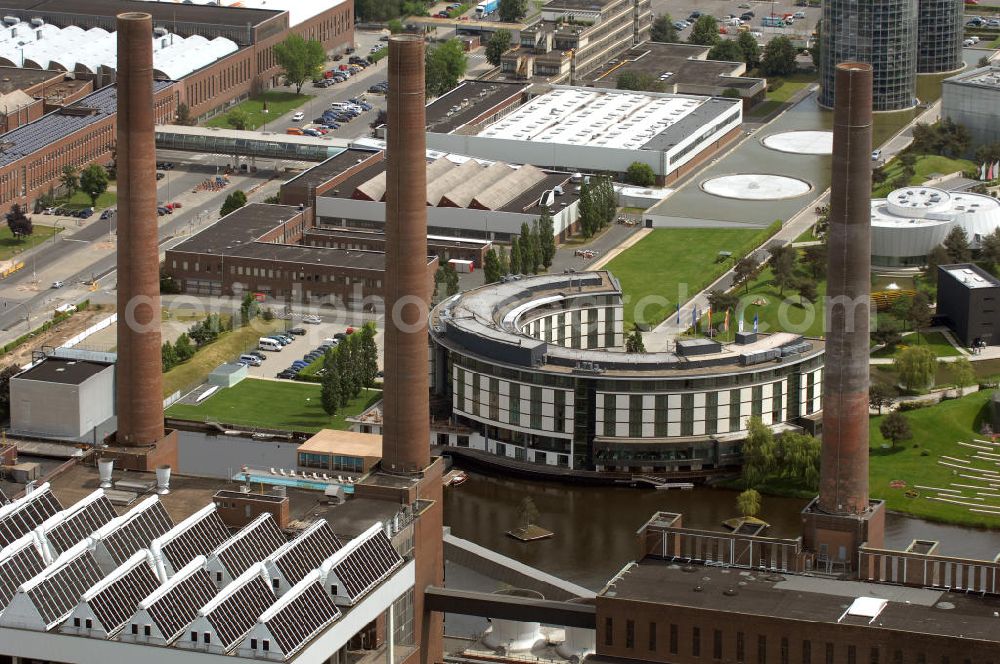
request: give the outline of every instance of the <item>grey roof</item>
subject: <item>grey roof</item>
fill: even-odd
[[[691,112],[687,114],[642,145],[641,149],[648,150],[667,151],[684,140],[703,131],[705,127],[713,126],[719,117],[732,110],[734,106],[742,105],[742,101],[738,99],[712,97],[707,99]]]
[[[18,374],[15,379],[75,385],[81,384],[91,377],[101,372],[111,365],[107,363],[63,358],[49,356],[36,365]]]

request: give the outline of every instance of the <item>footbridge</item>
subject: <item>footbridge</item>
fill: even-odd
[[[295,161],[323,161],[344,151],[349,145],[350,141],[346,139],[291,135],[277,133],[203,127],[194,127],[175,125],[160,125],[155,128],[156,147],[160,149],[253,158],[262,158]]]

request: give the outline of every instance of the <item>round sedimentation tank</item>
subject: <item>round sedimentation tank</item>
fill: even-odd
[[[834,80],[836,67],[840,62],[855,61],[870,63],[873,68],[873,111],[889,111],[906,109],[915,106],[917,62],[917,2],[910,0],[881,0],[877,2],[859,2],[855,0],[826,0],[823,6],[823,16],[821,26],[821,51],[820,74],[822,88],[819,99],[821,105],[832,109],[835,101]]]
[[[507,653],[529,651],[545,639],[540,630],[540,622],[523,622],[501,619],[493,619],[491,631],[484,636],[483,640],[484,644],[493,649],[503,649]],[[498,591],[492,594],[537,599],[545,599],[542,594],[532,590],[518,588]]]
[[[962,55],[963,27],[963,17],[964,5],[963,0],[919,0],[917,63],[917,73],[922,74],[940,73],[955,71],[964,67]]]

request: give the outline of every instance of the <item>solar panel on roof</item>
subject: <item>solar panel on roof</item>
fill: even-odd
[[[174,570],[178,570],[199,555],[205,555],[210,553],[229,537],[229,532],[213,504],[194,520],[189,519],[176,526],[161,538],[160,547],[164,556]]]
[[[318,568],[323,562],[340,549],[342,545],[326,521],[317,521],[296,538],[290,542],[273,558],[273,562],[288,582],[293,585],[297,583],[312,570]]]
[[[147,612],[167,642],[175,638],[193,620],[197,617],[198,610],[213,598],[216,593],[216,588],[208,573],[202,569],[198,569],[175,584],[146,607]]]
[[[286,659],[292,656],[310,641],[317,633],[340,617],[341,612],[324,590],[320,577],[316,576],[301,589],[294,589],[274,607],[261,616],[261,622],[265,624]]]
[[[102,573],[90,552],[84,545],[79,545],[79,549],[74,555],[68,556],[56,569],[48,569],[21,587],[35,606],[44,623],[49,626],[59,621],[71,612],[84,592],[102,578]]]
[[[34,577],[42,571],[46,565],[33,534],[28,534],[16,543],[6,547],[0,560],[0,610],[6,607],[20,586],[26,581]]]
[[[159,586],[159,580],[145,553],[140,553],[129,563],[125,564],[130,567],[122,573],[117,569],[118,577],[112,582],[107,584],[89,598],[88,603],[95,616],[108,634],[112,635],[124,626],[135,612],[136,606]]]
[[[46,528],[44,532],[45,538],[52,547],[56,555],[65,552],[112,520],[116,515],[114,508],[109,499],[102,493],[84,504],[80,509],[69,508],[63,512],[71,512],[68,516],[57,522],[50,528]]]
[[[47,519],[63,509],[57,498],[52,493],[49,486],[45,484],[26,496],[0,508],[0,546],[7,546],[40,525]]]
[[[116,565],[120,565],[130,558],[135,552],[147,547],[151,541],[168,532],[174,525],[162,503],[155,499],[137,506],[124,515],[125,519],[118,527],[105,534],[101,533],[101,541]]]
[[[256,574],[215,606],[205,616],[211,625],[224,649],[228,651],[236,645],[246,635],[256,622],[257,618],[274,602],[275,597],[270,587],[264,580],[258,570]]]
[[[346,551],[335,557],[329,572],[334,573],[342,586],[343,594],[355,602],[404,561],[392,545],[381,526],[377,525],[348,544]]]
[[[246,526],[219,546],[212,554],[221,562],[230,576],[235,579],[256,563],[268,557],[286,543],[286,539],[269,513],[265,513]]]

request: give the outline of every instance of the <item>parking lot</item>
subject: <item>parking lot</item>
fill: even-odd
[[[755,14],[749,25],[752,31],[762,33],[761,41],[766,42],[772,35],[783,34],[811,33],[821,18],[822,12],[821,7],[810,7],[796,6],[794,0],[775,2],[755,0],[652,0],[653,15],[669,14],[674,21],[688,19],[694,11],[713,16],[720,21],[732,16],[739,17],[750,10]],[[793,24],[785,28],[763,28],[763,18],[772,14],[781,16],[802,12],[806,18],[795,20]],[[689,38],[691,30],[690,26],[679,31],[680,37],[685,41]]]

